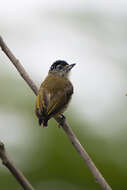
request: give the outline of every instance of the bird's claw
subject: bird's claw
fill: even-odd
[[[60,115],[59,116],[59,124],[58,126],[60,129],[60,125],[61,127],[64,123],[66,119],[66,117],[62,114]]]

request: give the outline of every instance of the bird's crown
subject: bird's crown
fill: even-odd
[[[58,60],[56,61],[51,65],[50,70],[51,71],[56,69],[61,70],[66,66],[69,65],[66,61],[62,60]]]

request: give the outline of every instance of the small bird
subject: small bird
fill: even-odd
[[[43,127],[47,127],[48,123],[48,120],[53,117],[54,118],[58,118],[56,117],[61,116],[61,118],[64,118],[63,113],[66,109],[73,93],[73,86],[69,79],[69,74],[71,70],[75,65],[76,64],[71,64],[69,65],[66,61],[60,60],[56,60],[51,66],[49,70],[48,75],[41,85],[37,96],[36,103],[36,114],[38,118],[39,122],[39,125],[43,124]]]

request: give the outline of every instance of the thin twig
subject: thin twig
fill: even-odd
[[[21,64],[17,58],[16,60],[16,57],[12,54],[10,50],[7,46],[3,40],[1,36],[0,37],[0,44],[1,48],[6,55],[10,60],[16,68],[21,76],[27,83],[32,90],[33,90],[36,95],[37,95],[38,90],[36,86],[27,73]]]
[[[10,171],[17,180],[19,183],[24,189],[25,190],[34,190],[34,189],[29,182],[18,168],[16,168],[16,167],[12,161],[10,159],[6,151],[3,143],[1,141],[0,144],[0,157],[2,161],[3,165],[5,165]]]
[[[78,151],[80,155],[83,159],[92,173],[97,182],[100,184],[103,190],[112,190],[111,188],[104,178],[100,172],[96,167],[92,160],[88,154],[80,143],[76,136],[75,135],[72,130],[69,126],[65,120],[62,124],[60,118],[57,118],[56,120],[62,127],[68,137],[77,151]],[[17,69],[21,75],[36,95],[37,95],[38,91],[38,89],[34,83],[30,78],[29,76],[24,69],[20,63],[12,53],[3,40],[1,36],[0,39],[0,45],[5,54],[7,55],[13,64]]]

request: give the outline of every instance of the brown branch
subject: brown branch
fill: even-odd
[[[72,130],[69,126],[65,120],[62,124],[60,118],[57,118],[56,120],[62,127],[68,137],[77,151],[78,151],[80,155],[83,159],[92,173],[97,182],[100,184],[103,190],[112,190],[111,188],[104,178],[100,172],[96,167],[92,160],[88,154],[80,143],[76,136],[75,135]],[[7,55],[15,67],[16,67],[20,74],[24,79],[36,95],[37,95],[38,91],[38,89],[34,83],[30,78],[29,76],[24,69],[20,63],[12,53],[7,46],[1,37],[0,38],[0,45],[5,54]]]
[[[7,46],[3,40],[1,36],[0,37],[0,44],[1,48],[6,55],[10,60],[16,68],[21,76],[27,83],[32,90],[33,90],[36,95],[37,95],[38,90],[36,86],[27,73],[21,64],[17,58],[16,60],[16,57],[12,54],[10,50]]]
[[[24,189],[25,190],[34,190],[34,189],[28,181],[24,176],[21,171],[17,168],[16,167],[12,161],[10,159],[6,151],[3,143],[1,141],[0,144],[0,157],[2,161],[3,165],[5,165],[10,171],[20,184]]]

